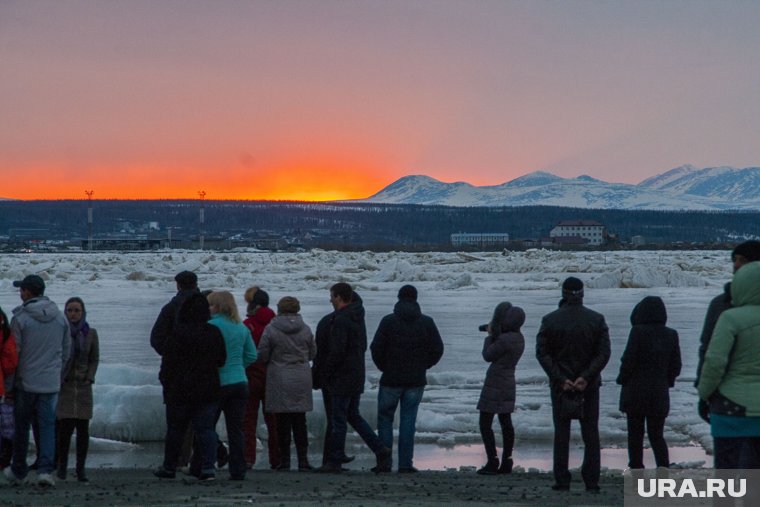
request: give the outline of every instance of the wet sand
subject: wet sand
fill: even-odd
[[[27,506],[184,505],[316,505],[388,506],[395,505],[543,505],[547,506],[582,505],[623,505],[623,477],[619,471],[602,472],[601,493],[595,494],[586,492],[578,472],[573,473],[575,479],[569,492],[556,492],[550,489],[553,482],[551,474],[543,472],[522,472],[497,476],[481,476],[471,471],[423,471],[416,474],[375,474],[365,469],[357,469],[338,475],[321,474],[306,472],[276,472],[265,470],[254,470],[242,481],[230,481],[226,470],[220,471],[215,482],[199,483],[180,474],[174,479],[156,479],[148,468],[115,469],[109,468],[89,471],[90,483],[82,484],[72,478],[58,482],[54,488],[28,484],[13,486],[3,483],[0,487],[0,506]]]

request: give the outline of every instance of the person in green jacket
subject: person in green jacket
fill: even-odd
[[[735,274],[731,286],[732,308],[725,310],[719,317],[706,352],[700,378],[697,387],[700,399],[709,402],[711,431],[714,441],[715,469],[749,469],[760,468],[760,399],[757,395],[760,390],[760,260],[743,265]]]

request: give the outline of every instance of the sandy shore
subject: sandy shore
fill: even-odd
[[[220,471],[215,482],[201,483],[190,481],[180,473],[174,480],[160,480],[153,477],[149,469],[96,469],[89,472],[91,483],[81,484],[72,479],[57,482],[54,488],[44,488],[36,485],[0,486],[0,506],[32,506],[178,505],[239,505],[255,503],[261,505],[339,505],[366,506],[464,504],[473,505],[603,505],[608,506],[623,505],[623,476],[618,472],[603,474],[600,494],[586,493],[579,476],[570,492],[553,492],[550,487],[553,482],[551,473],[525,472],[502,476],[480,476],[470,471],[424,471],[412,475],[388,474],[376,475],[366,470],[355,470],[339,475],[293,472],[252,471],[243,482],[229,481],[226,470]]]

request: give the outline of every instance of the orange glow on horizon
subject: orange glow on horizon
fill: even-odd
[[[94,190],[93,199],[197,199],[199,190],[205,190],[207,200],[285,200],[320,201],[361,199],[369,197],[397,178],[367,164],[335,164],[326,162],[310,163],[292,162],[274,165],[270,168],[251,168],[241,167],[227,168],[134,166],[91,169],[75,169],[51,165],[16,169],[7,172],[13,175],[12,184],[0,190],[0,198],[32,200],[86,199],[85,190]]]

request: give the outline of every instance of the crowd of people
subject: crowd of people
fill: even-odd
[[[435,321],[422,313],[414,285],[401,286],[393,311],[382,319],[369,345],[362,298],[347,282],[335,283],[328,291],[333,310],[318,322],[315,332],[302,320],[298,298],[286,295],[277,302],[275,315],[266,291],[256,285],[245,291],[246,319],[241,319],[232,293],[222,290],[200,292],[196,274],[185,270],[175,276],[177,293],[161,310],[151,332],[150,344],[161,357],[160,375],[166,414],[166,432],[163,463],[153,475],[168,480],[181,471],[202,481],[215,480],[218,466],[228,462],[229,480],[243,480],[256,462],[256,435],[260,408],[266,424],[269,466],[276,471],[291,470],[292,440],[299,470],[341,474],[355,457],[346,454],[346,437],[349,424],[376,457],[375,474],[392,472],[393,422],[400,404],[397,473],[414,473],[414,445],[417,414],[427,381],[426,372],[440,361],[445,349]],[[76,429],[76,479],[88,482],[85,466],[93,406],[92,387],[98,366],[98,333],[87,324],[84,300],[74,297],[67,300],[63,313],[44,295],[45,283],[38,275],[14,282],[22,300],[10,323],[0,308],[0,466],[10,483],[18,483],[35,467],[40,485],[54,485],[53,475],[66,479],[71,436]],[[712,427],[716,468],[760,468],[760,406],[754,393],[760,388],[760,241],[747,241],[733,249],[734,276],[722,295],[711,301],[702,332],[697,376],[698,412]],[[553,469],[555,491],[570,490],[568,458],[572,420],[579,420],[584,452],[581,474],[587,492],[599,491],[600,465],[599,404],[602,373],[610,358],[610,336],[604,316],[584,305],[584,284],[578,277],[564,279],[558,308],[541,319],[534,355],[548,376],[554,428]],[[669,393],[682,369],[678,332],[667,326],[667,309],[661,297],[645,296],[630,315],[631,329],[619,369],[620,409],[627,417],[629,468],[642,470],[645,431],[649,439],[657,468],[670,466],[668,447],[663,434],[670,407]],[[483,359],[489,364],[476,408],[487,461],[476,473],[486,475],[510,474],[514,466],[515,429],[511,418],[517,400],[515,373],[526,346],[521,329],[527,316],[521,308],[505,301],[498,304],[484,330]],[[327,421],[321,465],[310,464],[306,413],[313,410],[312,390],[321,390]],[[376,432],[358,409],[365,384],[365,356],[368,347],[380,373]],[[30,426],[36,440],[37,460],[27,467]],[[224,414],[229,450],[219,440],[215,427]],[[503,441],[500,459],[492,425],[498,419]]]

